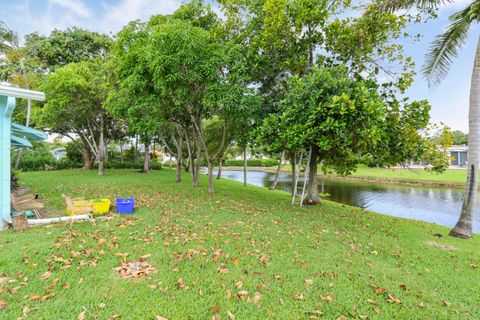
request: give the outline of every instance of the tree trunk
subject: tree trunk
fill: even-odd
[[[244,166],[243,170],[244,176],[244,186],[247,186],[247,146],[245,146],[243,150],[243,154]]]
[[[92,156],[89,150],[85,147],[82,151],[83,160],[84,164],[83,169],[86,170],[92,170],[93,166],[93,161]]]
[[[199,144],[197,139],[196,151],[197,151],[196,157],[195,170],[195,182],[194,187],[198,187],[200,185],[199,182],[200,169],[201,161],[201,147],[200,142]]]
[[[104,131],[103,116],[100,120],[100,135],[99,139],[98,158],[99,163],[98,174],[100,176],[104,176],[105,174],[105,155],[106,153],[105,150]]]
[[[184,131],[186,140],[188,154],[189,162],[189,169],[191,173],[192,179],[192,187],[196,187],[198,185],[197,181],[197,177],[195,167],[195,163],[193,154],[192,145],[188,135],[187,135],[186,131]]]
[[[172,154],[169,154],[169,169],[172,169]]]
[[[284,157],[285,151],[282,151],[281,154],[280,161],[278,165],[275,178],[273,182],[269,188],[271,190],[275,190],[279,180],[280,171],[282,166],[283,160],[284,162]]]
[[[296,178],[296,155],[295,151],[291,151],[290,154],[290,161],[292,173],[292,186],[295,186]],[[294,193],[294,187],[292,187],[292,192],[291,190],[292,196]]]
[[[176,158],[176,183],[180,183],[181,181],[182,159],[183,140],[182,137],[179,137],[176,144],[177,151]]]
[[[219,180],[221,179],[222,171],[223,160],[224,159],[220,158],[218,160],[218,171],[216,179]]]
[[[135,133],[135,141],[134,156],[134,162],[137,162],[138,158],[138,137]]]
[[[119,143],[120,151],[120,163],[124,162],[123,161],[123,143],[120,139],[120,145]]]
[[[320,203],[320,198],[318,190],[317,175],[317,167],[318,149],[316,146],[312,146],[312,149],[310,161],[308,181],[308,190],[307,197],[303,201],[303,205],[314,205]]]
[[[105,174],[105,163],[104,159],[100,158],[99,159],[98,175],[100,176],[104,176]]]
[[[472,234],[474,215],[474,211],[477,199],[478,183],[478,175],[480,156],[480,36],[477,41],[477,46],[471,81],[469,108],[469,133],[468,148],[469,146],[467,161],[468,165],[467,182],[460,217],[454,228],[449,233],[451,236],[463,238],[470,238]]]
[[[149,147],[149,143],[145,143],[144,145],[145,149],[144,154],[144,158],[143,173],[150,173],[150,158]]]
[[[209,159],[208,162],[208,192],[211,194],[215,193],[214,192],[213,179],[213,175],[214,163],[213,159]]]

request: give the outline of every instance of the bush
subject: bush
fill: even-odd
[[[48,147],[45,143],[39,142],[33,142],[33,149],[25,149],[22,154],[19,167],[18,169],[24,171],[32,171],[45,170],[46,167],[53,167],[56,161],[52,154],[49,151]],[[11,157],[12,167],[17,159],[18,153],[13,152]]]
[[[83,157],[82,153],[79,152],[78,148],[83,149],[84,145],[82,141],[77,140],[76,142],[72,141],[68,142],[65,146],[66,152],[66,157],[69,161],[77,163],[81,163],[83,161]]]
[[[254,167],[270,167],[275,166],[279,164],[279,160],[273,159],[250,159],[248,160],[247,161],[247,166]],[[244,161],[243,159],[241,160],[228,160],[224,162],[225,167],[226,166],[242,166],[244,165]]]
[[[82,161],[70,160],[69,158],[65,157],[55,162],[53,169],[57,170],[68,169],[79,168],[83,168],[83,163]]]
[[[115,161],[108,161],[106,164],[106,168],[109,169],[139,169],[139,170],[143,169],[144,162],[142,161],[133,162],[133,161],[126,162],[126,161],[121,162],[117,160],[113,160]],[[150,162],[150,168],[154,170],[160,170],[162,165],[160,163],[156,162]]]

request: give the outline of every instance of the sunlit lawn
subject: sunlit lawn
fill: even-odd
[[[207,195],[205,178],[201,188],[192,189],[188,177],[180,184],[174,184],[174,171],[164,170],[145,175],[126,170],[110,170],[105,177],[98,177],[95,172],[67,171],[23,173],[21,182],[40,194],[49,208],[64,208],[62,193],[78,196],[96,196],[114,198],[118,196],[134,196],[141,204],[133,217],[121,217],[104,221],[77,223],[69,231],[65,226],[37,227],[25,233],[0,232],[0,299],[7,303],[0,313],[0,319],[75,319],[84,315],[86,319],[108,319],[117,315],[122,319],[154,319],[157,315],[170,319],[234,319],[453,319],[480,318],[480,239],[460,240],[446,236],[449,229],[431,224],[386,216],[326,201],[321,206],[304,208],[290,207],[288,194],[225,180],[216,181],[216,195]],[[145,259],[158,270],[148,278],[121,279],[115,269],[124,261],[137,261],[145,254],[151,254]]]

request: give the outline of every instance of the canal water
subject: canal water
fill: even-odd
[[[400,185],[337,179],[331,179],[319,177],[319,189],[321,193],[330,194],[326,199],[363,208],[364,209],[394,216],[431,222],[449,227],[453,227],[457,220],[460,212],[463,195],[463,189],[457,188],[448,188]],[[251,171],[247,175],[248,183],[259,186],[269,187],[274,179],[275,173]],[[292,188],[291,174],[282,173],[277,188],[290,192]],[[223,170],[222,177],[238,181],[243,181],[243,171]],[[475,216],[474,229],[476,233],[480,233],[480,207],[477,207]]]

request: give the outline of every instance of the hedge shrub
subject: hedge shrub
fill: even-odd
[[[248,159],[247,162],[247,166],[254,167],[270,167],[275,166],[279,164],[279,160],[273,159]],[[244,164],[244,160],[228,160],[224,162],[225,167],[226,166],[243,166]]]

